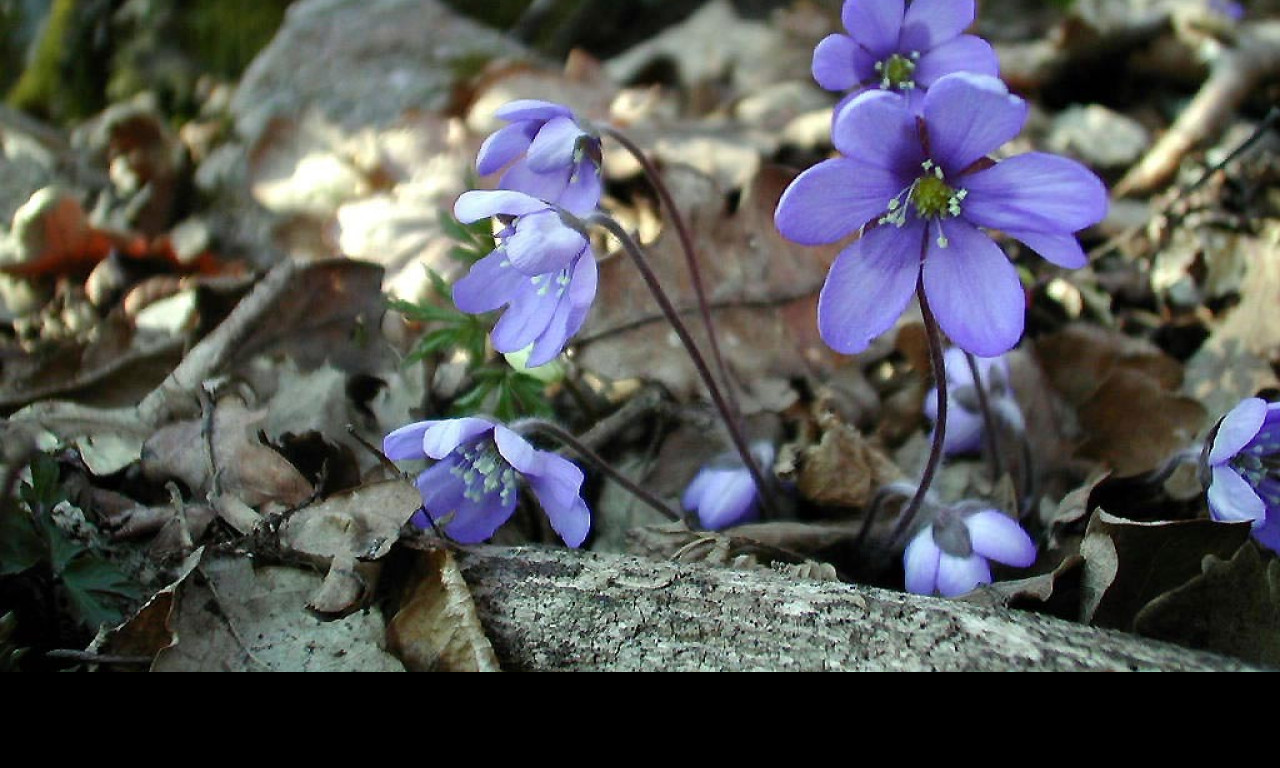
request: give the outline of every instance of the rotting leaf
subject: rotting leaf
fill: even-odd
[[[902,478],[902,473],[889,457],[865,438],[858,430],[829,415],[820,422],[823,432],[818,443],[806,447],[801,454],[797,487],[802,496],[820,505],[850,508],[863,508],[869,505],[881,487]]]
[[[1191,647],[1230,655],[1248,661],[1280,667],[1280,561],[1272,557],[1264,561],[1254,542],[1246,542],[1229,561],[1210,555],[1204,559],[1202,573],[1178,588],[1164,594],[1152,601],[1140,611],[1134,621],[1134,630],[1142,635]]]
[[[479,620],[471,594],[452,554],[446,549],[436,549],[422,554],[416,567],[408,596],[388,627],[388,644],[394,654],[412,671],[490,672],[501,671],[498,660]]]
[[[1221,523],[1205,520],[1146,523],[1133,522],[1111,515],[1100,509],[1091,520],[1079,553],[1086,561],[1082,589],[1082,620],[1097,626],[1133,631],[1133,622],[1144,606],[1160,595],[1180,587],[1201,573],[1201,562],[1206,556],[1229,557],[1249,539],[1249,523]]]
[[[1046,613],[1068,620],[1078,619],[1079,607],[1079,585],[1084,559],[1077,555],[1068,555],[1050,571],[1027,578],[995,582],[981,587],[961,598],[966,602],[995,607],[1023,609]]]

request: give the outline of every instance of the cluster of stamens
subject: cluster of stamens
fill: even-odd
[[[499,453],[495,443],[491,439],[474,443],[458,453],[458,464],[450,470],[451,474],[463,481],[466,488],[465,497],[472,502],[479,502],[500,489],[500,500],[505,504],[509,502],[517,484],[517,473]]]
[[[895,53],[885,60],[876,62],[874,66],[875,70],[881,77],[880,87],[885,90],[894,90],[907,91],[914,90],[916,86],[913,76],[921,55],[917,52],[912,52],[906,56]]]
[[[965,189],[955,189],[946,183],[944,171],[931,160],[925,160],[922,164],[923,174],[888,202],[888,212],[878,220],[880,224],[889,224],[901,228],[906,225],[908,208],[913,206],[919,218],[933,221],[938,229],[937,243],[940,248],[948,248],[949,242],[942,230],[940,222],[942,218],[957,217],[961,214],[962,204],[969,194]]]
[[[538,296],[542,297],[548,295],[554,284],[557,298],[562,297],[570,284],[571,280],[568,270],[564,269],[555,274],[551,273],[530,277],[531,284],[538,288]]]

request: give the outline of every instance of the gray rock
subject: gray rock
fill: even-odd
[[[407,110],[437,110],[446,106],[457,78],[488,58],[529,58],[528,51],[501,34],[461,17],[434,0],[302,0],[291,7],[279,34],[248,69],[231,104],[238,132],[252,143],[274,117],[292,117],[314,108],[334,123],[351,128],[385,125],[403,116]]]
[[[1119,170],[1128,168],[1139,159],[1150,145],[1152,140],[1148,131],[1137,121],[1099,105],[1071,107],[1057,116],[1046,140],[1046,146],[1050,151],[1075,157],[1095,168]]]

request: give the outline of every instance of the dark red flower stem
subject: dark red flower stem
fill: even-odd
[[[704,357],[694,341],[687,327],[657,279],[642,250],[626,230],[610,217],[598,212],[587,219],[587,223],[599,226],[617,238],[633,261],[666,318],[679,337],[710,394],[712,400],[727,428],[735,449],[750,473],[760,495],[764,508],[770,517],[777,517],[777,507],[774,502],[772,486],[767,483],[751,452],[740,422],[735,416],[710,370]]]
[[[527,419],[511,425],[512,429],[518,433],[539,432],[558,442],[598,468],[639,500],[674,522],[683,522],[684,518],[660,499],[611,466],[607,461],[568,431],[550,422],[538,419]]]
[[[944,351],[941,332],[927,300],[922,281],[917,284],[917,295],[924,322],[930,355],[931,368],[936,385],[938,402],[937,415],[930,454],[921,481],[908,505],[903,511],[891,538],[892,542],[898,543],[910,529],[938,472],[942,461],[948,410],[948,396],[946,384]]]
[[[735,418],[741,418],[741,411],[729,372],[720,348],[691,233],[684,218],[656,167],[640,147],[624,134],[611,126],[602,126],[601,132],[616,141],[637,160],[664,207],[680,241],[709,342],[712,356],[725,389],[728,403]]]

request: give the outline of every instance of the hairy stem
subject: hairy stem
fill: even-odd
[[[528,419],[512,425],[512,429],[518,432],[537,431],[555,440],[594,465],[638,499],[673,521],[682,522],[684,518],[660,499],[617,470],[583,442],[566,430],[550,422],[537,419]]]
[[[771,517],[777,517],[777,510],[772,494],[772,487],[766,483],[764,477],[753,456],[741,425],[731,409],[704,358],[676,309],[663,289],[639,246],[625,229],[607,215],[596,213],[586,221],[601,227],[617,238],[632,259],[665,316],[680,339],[709,392],[712,400],[727,428],[735,449],[750,473],[763,502],[763,506]]]
[[[686,222],[656,167],[639,146],[624,134],[612,127],[604,126],[601,131],[624,147],[638,162],[659,198],[677,232],[691,277],[691,281],[709,342],[712,356],[725,389],[728,402],[735,417],[740,417],[741,411],[729,372],[720,348],[692,237]]]
[[[938,404],[936,421],[930,454],[920,483],[907,507],[903,511],[891,539],[895,544],[908,532],[923,503],[941,464],[948,412],[948,396],[945,377],[945,368],[943,344],[940,329],[929,305],[922,281],[917,284],[917,295],[923,317],[929,347],[931,366],[936,384]]]

